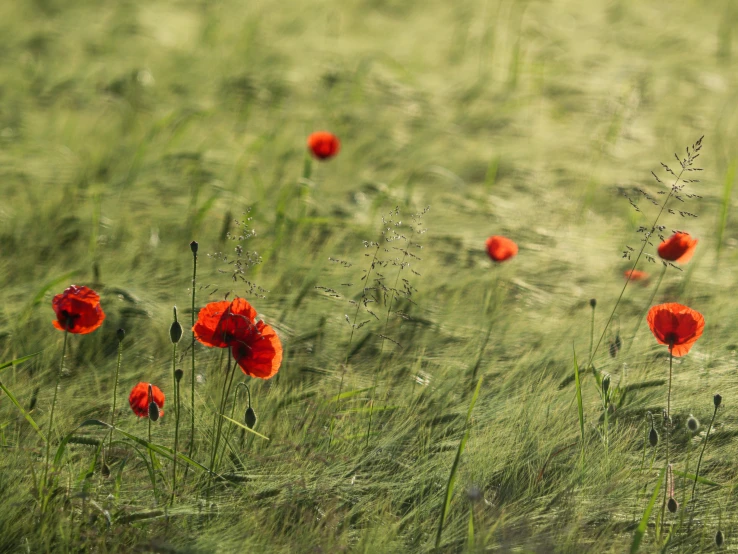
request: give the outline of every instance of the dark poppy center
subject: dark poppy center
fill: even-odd
[[[672,333],[667,333],[664,338],[665,342],[671,347],[678,343],[678,335],[674,332],[670,332]]]
[[[79,318],[81,314],[75,314],[71,313],[66,310],[62,310],[59,315],[58,318],[61,324],[68,330],[74,329],[75,324],[75,320]]]

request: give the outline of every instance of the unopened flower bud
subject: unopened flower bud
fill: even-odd
[[[671,497],[668,499],[667,506],[668,510],[672,513],[676,513],[678,510],[678,502],[673,498],[675,497]]]
[[[590,306],[594,309],[596,307],[597,301],[595,298],[591,298],[589,302]]]
[[[183,370],[181,369],[176,369],[174,373],[175,380],[178,382],[180,382],[183,377]]]
[[[659,436],[655,428],[652,427],[649,433],[649,443],[651,446],[655,448],[658,444],[659,440]]]
[[[159,408],[156,403],[152,401],[152,402],[149,403],[148,410],[148,416],[151,421],[157,421],[159,417],[160,413]]]
[[[718,530],[715,536],[715,542],[716,546],[720,547],[722,546],[724,542],[724,538],[723,534],[721,530]]]
[[[122,342],[125,337],[126,332],[125,331],[123,328],[119,328],[116,333],[117,338],[119,342]]]
[[[713,399],[715,408],[716,408],[720,407],[722,400],[722,398],[720,394],[715,394]]]
[[[245,424],[249,429],[253,429],[257,421],[257,417],[253,409],[250,405],[245,412]]]
[[[183,329],[181,325],[178,321],[174,321],[170,327],[170,339],[173,344],[177,343],[181,340],[183,333]]]
[[[190,243],[190,247],[193,254],[197,254],[198,250],[198,244],[195,240]]]

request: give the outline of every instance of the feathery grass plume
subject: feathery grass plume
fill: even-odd
[[[382,227],[378,241],[363,241],[364,248],[370,250],[363,255],[370,259],[368,266],[363,270],[359,280],[362,284],[361,292],[358,298],[347,300],[353,309],[353,318],[345,313],[344,317],[351,329],[341,370],[341,378],[329,429],[329,446],[332,442],[336,417],[340,408],[345,378],[352,352],[352,347],[356,331],[367,325],[381,326],[378,332],[368,331],[367,338],[373,335],[380,339],[379,356],[373,379],[366,438],[368,443],[370,435],[379,375],[382,369],[385,343],[390,342],[397,348],[402,349],[402,343],[389,336],[389,326],[391,319],[400,322],[410,317],[407,311],[414,302],[411,297],[416,290],[410,282],[410,276],[402,277],[406,270],[416,276],[421,274],[410,266],[422,259],[414,252],[423,248],[413,237],[424,234],[426,230],[421,220],[430,208],[426,207],[422,212],[411,215],[411,223],[403,223],[400,218],[400,208],[396,208],[382,216]],[[331,287],[315,286],[329,298],[344,299],[343,295]],[[329,258],[346,269],[354,265],[343,260]],[[393,281],[383,273],[386,269],[397,268]],[[377,312],[380,306],[386,309],[383,322]],[[347,282],[341,286],[354,287],[353,282]],[[365,318],[359,323],[360,314]]]
[[[680,216],[684,221],[698,216],[686,209],[688,202],[700,199],[700,195],[684,191],[687,185],[699,183],[699,179],[692,178],[694,172],[702,171],[702,169],[694,166],[702,147],[703,135],[691,147],[687,147],[684,158],[674,154],[680,169],[676,171],[662,161],[661,166],[669,177],[669,182],[662,181],[653,171],[651,172],[659,188],[655,196],[643,188],[638,187],[631,190],[622,189],[621,194],[626,197],[630,204],[637,213],[645,215],[646,208],[641,209],[641,203],[654,206],[655,218],[647,225],[640,225],[637,229],[641,244],[640,249],[626,245],[621,256],[633,264],[629,269],[631,276],[637,269],[641,258],[645,258],[648,262],[656,263],[656,256],[645,250],[655,247],[654,239],[659,239],[662,243],[666,241],[667,226],[662,221],[666,215]],[[632,279],[626,279],[587,364],[590,367],[608,330],[626,290]],[[681,270],[674,262],[678,257],[671,260],[671,256],[662,259],[662,264]],[[657,200],[657,196],[663,196],[663,201]],[[673,207],[675,202],[679,202],[678,207]],[[652,295],[656,295],[657,286]],[[674,229],[673,233],[681,232]]]
[[[386,306],[385,320],[382,333],[378,335],[380,339],[380,348],[377,365],[375,369],[372,388],[365,444],[369,445],[376,394],[380,374],[383,368],[385,343],[389,341],[401,349],[399,342],[388,337],[388,328],[391,316],[401,323],[405,312],[392,311],[396,306],[396,300],[402,299],[412,304],[412,295],[415,290],[408,278],[402,277],[404,270],[409,269],[415,274],[420,274],[412,268],[413,262],[422,260],[409,249],[422,249],[421,245],[413,240],[413,234],[422,235],[428,230],[423,227],[422,219],[430,208],[426,207],[422,212],[413,214],[411,224],[404,226],[399,220],[400,212],[398,206],[388,215],[388,219],[382,218],[383,227],[382,238],[386,245],[392,245],[389,249],[385,248],[385,252],[389,253],[390,257],[384,260],[383,269],[392,266],[396,268],[396,276],[393,284],[389,287],[383,274],[377,271],[374,280],[373,294],[374,300],[378,305]],[[392,221],[394,216],[398,221]],[[390,256],[394,250],[394,257]]]

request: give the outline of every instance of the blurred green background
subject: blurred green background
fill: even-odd
[[[706,334],[676,370],[673,404],[677,422],[692,413],[706,422],[712,412],[712,392],[721,391],[726,407],[717,422],[718,437],[705,455],[704,475],[721,486],[703,488],[699,525],[676,539],[685,552],[706,549],[720,524],[728,539],[735,528],[735,414],[735,277],[738,221],[732,212],[738,141],[737,64],[733,38],[738,6],[730,0],[647,1],[389,0],[219,2],[38,0],[0,3],[0,348],[3,361],[42,350],[31,362],[3,371],[2,378],[39,423],[46,422],[62,338],[51,326],[51,297],[74,282],[99,289],[108,319],[98,333],[73,339],[60,392],[60,435],[88,417],[108,418],[119,326],[127,330],[119,406],[136,381],[154,381],[171,394],[169,324],[175,303],[185,323],[190,319],[191,239],[200,241],[199,305],[231,295],[246,296],[281,335],[286,354],[278,379],[253,385],[260,430],[271,442],[250,441],[228,461],[242,479],[205,507],[192,480],[184,487],[175,516],[124,523],[115,518],[153,508],[143,462],[130,459],[119,484],[80,476],[95,449],[72,447],[64,476],[70,503],[41,537],[26,512],[33,503],[31,463],[40,464],[37,438],[7,398],[0,398],[2,422],[0,549],[8,551],[276,551],[427,551],[432,547],[445,488],[475,379],[486,376],[443,537],[444,550],[622,552],[627,548],[657,476],[639,471],[646,409],[660,414],[665,394],[665,358],[644,324],[630,341],[653,288],[630,286],[594,362],[623,385],[653,383],[631,391],[604,450],[600,425],[601,405],[591,378],[583,382],[588,450],[586,467],[578,469],[579,426],[573,388],[558,385],[573,372],[573,344],[581,361],[589,350],[589,298],[597,298],[596,337],[622,289],[625,246],[641,247],[637,227],[653,222],[654,208],[642,197],[636,213],[622,193],[665,190],[649,172],[667,180],[661,166],[705,134],[699,179],[685,190],[702,196],[678,207],[700,217],[667,216],[665,230],[686,229],[700,240],[696,256],[682,271],[668,270],[654,301],[679,301],[705,314]],[[389,213],[402,230],[429,205],[414,241],[424,246],[404,276],[417,291],[400,306],[407,318],[372,319],[348,344],[358,284],[369,262],[363,240],[378,241]],[[323,128],[340,136],[342,152],[304,177],[307,135]],[[198,346],[198,403],[212,405],[218,379],[216,354]],[[517,258],[494,268],[483,247],[491,234],[507,235],[521,246]],[[364,442],[370,393],[376,375],[383,404],[368,448]],[[234,281],[232,274],[236,243],[263,260]],[[85,501],[91,498],[114,514],[112,528],[86,522]],[[676,436],[682,466],[701,439]],[[398,276],[397,252],[383,252],[389,284]],[[143,436],[146,427],[122,409],[121,425]],[[162,443],[170,444],[174,426],[166,416],[156,430]],[[617,359],[608,356],[608,346],[618,333],[627,344]],[[338,441],[328,445],[329,424],[338,403]],[[247,216],[256,236],[239,241],[240,225]],[[202,441],[208,441],[211,414],[202,408]],[[341,388],[358,392],[340,403],[330,400]],[[661,268],[645,260],[638,268],[653,272],[652,287]],[[466,496],[474,487],[484,494],[475,505]],[[469,539],[469,513],[474,513],[475,538]],[[198,514],[211,509],[219,514],[203,522]],[[385,331],[401,348],[378,337]]]

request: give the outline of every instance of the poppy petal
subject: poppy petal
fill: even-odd
[[[282,361],[283,351],[280,339],[272,327],[259,320],[254,332],[236,343],[231,347],[234,358],[245,374],[262,379],[268,379],[274,376],[278,371]]]

